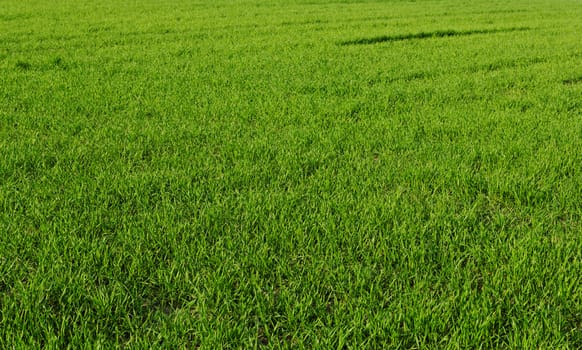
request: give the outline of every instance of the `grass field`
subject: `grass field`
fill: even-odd
[[[424,0],[412,1],[236,0],[232,1],[0,0],[0,348],[279,348],[361,349],[366,348],[446,348],[582,349],[582,0]]]

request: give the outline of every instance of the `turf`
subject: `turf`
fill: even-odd
[[[582,349],[582,45],[582,2],[574,0],[303,1],[251,0],[224,1],[2,0],[0,16],[0,348],[257,348],[529,348]]]

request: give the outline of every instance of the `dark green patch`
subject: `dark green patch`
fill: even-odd
[[[582,84],[582,76],[578,77],[562,80],[562,83],[565,85],[571,85]]]
[[[26,61],[17,61],[15,65],[16,67],[17,68],[21,70],[28,70],[32,69],[32,64]]]
[[[339,43],[341,45],[367,45],[387,42],[391,42],[411,40],[417,40],[435,38],[477,35],[484,34],[490,34],[510,32],[529,30],[531,28],[525,27],[514,27],[516,28],[493,29],[485,29],[461,31],[455,30],[448,30],[428,32],[423,32],[410,34],[390,35],[344,41]]]

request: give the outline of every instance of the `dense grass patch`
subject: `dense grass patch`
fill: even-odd
[[[1,347],[108,347],[223,348],[582,348],[582,75],[580,38],[582,2],[569,0],[499,1],[197,1],[8,1],[0,9],[0,343]]]

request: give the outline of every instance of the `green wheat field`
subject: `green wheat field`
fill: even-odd
[[[0,348],[257,349],[582,349],[582,0],[447,0],[387,1],[327,0],[0,0]]]

